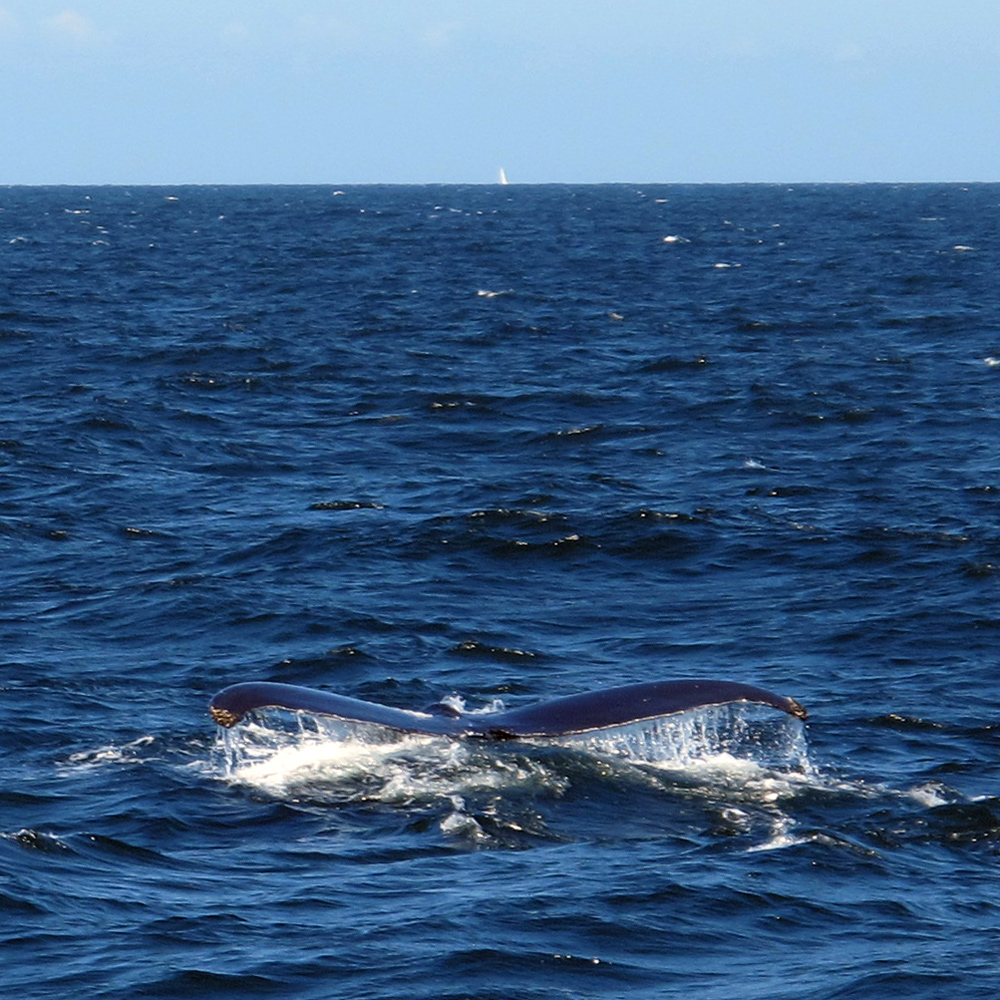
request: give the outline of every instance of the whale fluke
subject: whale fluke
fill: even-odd
[[[217,724],[230,729],[255,709],[275,708],[333,717],[344,721],[379,725],[405,733],[495,739],[566,736],[612,728],[710,706],[741,702],[768,705],[803,720],[808,714],[796,700],[739,682],[689,679],[640,683],[574,695],[494,713],[462,714],[433,708],[425,712],[400,709],[296,685],[268,682],[244,682],[227,687],[214,696],[208,710]]]

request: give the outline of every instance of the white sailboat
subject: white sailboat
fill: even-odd
[[[509,184],[504,168],[500,166],[498,174],[498,183],[501,185],[505,185]]]

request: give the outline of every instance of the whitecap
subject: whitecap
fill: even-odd
[[[467,812],[464,799],[459,796],[451,796],[451,811],[441,818],[438,825],[442,833],[448,836],[463,838],[477,842],[487,840],[488,836],[476,818]]]
[[[794,832],[797,824],[791,817],[784,814],[774,817],[769,835],[763,842],[755,844],[747,848],[747,853],[753,853],[779,850],[809,842],[811,838],[809,836]]]
[[[955,799],[954,793],[944,785],[936,782],[930,782],[923,785],[917,786],[904,793],[905,797],[909,798],[926,808],[932,808],[953,803]]]
[[[476,708],[468,708],[465,699],[457,694],[453,693],[440,699],[440,704],[452,710],[461,715],[473,715],[494,714],[504,711],[505,706],[502,699],[496,698],[486,704]]]
[[[157,758],[150,751],[156,740],[153,735],[145,735],[122,745],[111,744],[70,754],[66,759],[64,766],[68,769],[86,769],[112,765],[131,765],[148,763]]]

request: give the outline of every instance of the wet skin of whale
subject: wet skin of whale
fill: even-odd
[[[438,704],[423,712],[395,708],[301,686],[269,682],[248,682],[235,684],[217,693],[210,703],[210,715],[221,727],[233,727],[255,709],[275,708],[333,717],[341,720],[378,725],[406,733],[492,739],[510,739],[574,735],[636,723],[699,708],[739,702],[767,705],[804,720],[808,713],[796,700],[751,685],[729,681],[688,679],[648,682],[594,691],[494,713],[462,714],[448,705]]]

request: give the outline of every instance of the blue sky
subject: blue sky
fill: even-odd
[[[0,0],[0,183],[358,183],[493,182],[502,164],[512,182],[1000,181],[1000,1],[988,0],[488,0]]]

